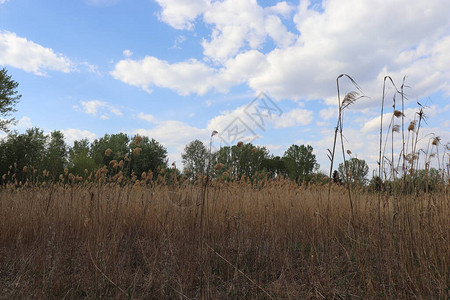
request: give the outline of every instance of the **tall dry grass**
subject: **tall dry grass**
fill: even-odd
[[[224,182],[218,180],[210,182],[204,200],[202,185],[194,186],[187,182],[178,183],[177,187],[145,181],[124,184],[89,182],[26,185],[18,188],[14,185],[5,185],[0,193],[0,297],[4,299],[88,299],[111,298],[160,299],[369,299],[443,299],[448,298],[450,205],[447,189],[433,193],[402,196],[395,200],[388,196],[383,196],[381,210],[381,231],[378,224],[378,195],[359,191],[353,191],[353,223],[347,192],[342,186],[331,186],[331,201],[328,203],[328,188],[320,185],[298,186],[287,180],[264,181],[253,187],[248,181]],[[205,200],[203,225],[201,202]]]

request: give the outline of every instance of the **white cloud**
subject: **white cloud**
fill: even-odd
[[[159,15],[159,18],[164,22],[177,29],[186,29],[190,30],[193,29],[193,21],[202,13],[209,3],[209,0],[156,0],[163,10]]]
[[[381,120],[380,115],[376,117],[371,119],[363,123],[361,130],[362,133],[378,131],[380,130],[380,124]],[[409,108],[405,110],[405,127],[407,128],[410,122],[418,118],[416,113],[420,110],[417,108]],[[438,109],[437,106],[433,105],[424,109],[425,116],[428,118],[432,118],[438,115],[442,110]],[[383,129],[384,131],[388,130],[392,117],[393,113],[391,111],[383,114]],[[396,124],[401,124],[401,118],[394,118]]]
[[[414,88],[414,97],[419,97],[440,90],[450,96],[450,34],[450,20],[442,7],[446,6],[446,0],[432,0],[411,6],[407,0],[394,1],[356,2],[352,0],[333,0],[321,2],[319,9],[308,1],[302,1],[295,9],[295,15],[291,17],[294,6],[285,2],[279,2],[271,7],[262,8],[255,0],[226,0],[200,4],[197,0],[191,4],[186,1],[160,1],[163,15],[172,15],[173,19],[161,18],[175,28],[192,27],[192,21],[198,17],[212,30],[202,43],[205,59],[198,70],[191,68],[193,76],[203,84],[192,84],[190,89],[165,82],[154,85],[173,89],[183,94],[202,93],[210,89],[225,92],[234,85],[246,83],[255,91],[265,90],[277,99],[325,99],[330,105],[335,103],[335,79],[338,74],[347,73],[354,77],[372,99],[367,99],[365,107],[374,105],[378,101],[374,96],[380,94],[383,77],[388,73],[399,83],[403,75],[408,75],[408,84]],[[227,80],[226,74],[246,64],[246,59],[238,60],[239,55],[251,51],[256,59],[252,65],[259,71],[240,73],[237,80]],[[115,77],[130,84],[145,88],[152,79],[139,84],[140,78],[131,71]],[[294,21],[297,30],[289,32],[280,17]],[[275,41],[276,47],[262,52],[268,37]],[[166,62],[165,69],[180,65]],[[198,66],[199,61],[180,63]],[[179,10],[187,11],[179,16],[174,13]],[[397,15],[398,11],[405,11],[400,19]]]
[[[169,62],[150,56],[148,56],[141,60],[133,60],[129,59],[120,61],[115,65],[115,69],[110,73],[113,77],[120,80],[125,83],[138,87],[148,92],[151,92],[150,86],[153,85],[160,87],[172,89],[182,95],[186,95],[192,92],[203,95],[214,85],[211,80],[214,74],[214,70],[203,63],[194,59],[183,62],[172,64],[167,63]]]
[[[187,38],[183,35],[181,35],[177,37],[174,42],[173,46],[170,48],[175,49],[181,49],[181,44],[186,41]]]
[[[92,142],[97,137],[96,134],[87,130],[76,129],[72,128],[68,128],[68,129],[61,130],[68,145],[73,145],[74,141],[83,139],[87,139]]]
[[[60,54],[56,54],[52,49],[47,48],[21,37],[19,37],[14,33],[6,31],[0,31],[0,65],[7,65],[25,70],[27,72],[31,72],[37,75],[46,75],[46,71],[49,70],[58,71],[68,73],[75,70],[74,64],[67,58]]]
[[[157,124],[159,121],[158,122],[157,118],[150,114],[139,113],[138,116],[138,118],[146,121],[150,123]]]
[[[122,116],[123,114],[118,108],[106,102],[101,101],[97,100],[93,100],[89,101],[80,101],[81,107],[75,105],[73,108],[80,111],[93,116],[97,116],[100,111],[102,112],[101,116],[99,117],[102,119],[108,119],[109,117],[108,112],[113,114],[117,116]]]
[[[283,2],[278,2],[276,5],[265,8],[263,9],[265,10],[267,14],[274,14],[279,15],[285,18],[288,18],[289,16],[295,8],[296,7],[292,4],[285,2],[287,1],[281,1]]]
[[[9,1],[10,0],[0,0],[0,4],[3,4]]]
[[[23,117],[19,119],[17,125],[15,126],[17,130],[18,129],[25,129],[33,127],[33,125],[31,121],[31,118],[27,117],[28,116],[23,116]]]
[[[210,132],[208,129],[197,128],[180,121],[168,120],[170,121],[162,121],[158,123],[156,127],[149,129],[139,129],[133,130],[133,134],[137,134],[153,138],[159,142],[165,147],[167,147],[169,154],[170,162],[176,161],[180,168],[182,165],[181,154],[187,144],[193,140],[198,139],[204,141],[208,139]]]
[[[132,56],[133,54],[133,52],[127,49],[123,51],[123,55],[128,58]]]
[[[338,113],[338,108],[336,107],[328,107],[330,108],[320,110],[319,114],[322,119],[327,121],[334,117],[338,118],[337,117]]]
[[[310,124],[313,120],[313,112],[308,110],[302,109],[294,109],[294,110],[284,113],[279,116],[274,116],[273,123],[274,127],[277,128],[284,128],[297,126],[306,125]]]

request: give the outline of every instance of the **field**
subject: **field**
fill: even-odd
[[[245,180],[232,182],[212,181],[208,185],[183,182],[172,185],[156,180],[144,180],[126,183],[93,181],[77,181],[72,178],[72,183],[29,184],[18,188],[12,184],[3,186],[0,193],[0,297],[4,299],[80,299],[132,299],[424,299],[445,299],[449,298],[450,228],[450,203],[447,187],[428,193],[411,193],[395,197],[356,189],[352,190],[353,214],[352,219],[347,189],[332,184],[329,197],[328,185],[300,186],[286,179],[266,180],[254,186]]]

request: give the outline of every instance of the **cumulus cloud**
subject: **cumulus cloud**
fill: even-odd
[[[204,61],[193,60],[171,63],[151,56],[139,61],[124,60],[118,63],[113,73],[116,78],[133,85],[146,89],[151,85],[172,89],[183,95],[190,93],[202,94],[210,90],[226,92],[234,85],[246,83],[255,91],[265,90],[277,99],[323,99],[331,105],[335,100],[335,77],[341,73],[351,74],[372,99],[367,101],[367,105],[375,105],[376,100],[374,96],[380,93],[383,77],[388,74],[398,82],[404,75],[408,75],[408,84],[414,87],[414,96],[419,97],[442,89],[449,96],[450,60],[450,22],[444,9],[445,0],[433,0],[410,6],[407,0],[395,1],[356,2],[351,0],[332,0],[313,5],[308,1],[302,1],[296,6],[283,1],[265,9],[253,0],[228,0],[212,2],[206,1],[158,0],[161,7],[161,20],[175,28],[192,29],[193,21],[197,18],[205,23],[211,31],[202,41]],[[243,72],[235,79],[229,75],[247,64],[258,72]],[[170,76],[158,79],[147,74],[150,67],[156,67],[157,73],[168,72]],[[182,81],[188,77],[196,78],[188,82],[187,86],[174,83],[174,78]],[[285,23],[286,18],[294,22],[296,28],[289,31]],[[404,11],[404,7],[408,7],[407,13],[398,18],[397,11]],[[275,44],[264,48],[270,38]],[[248,64],[250,53],[255,60]],[[246,59],[238,59],[243,53]]]
[[[160,12],[159,17],[162,21],[177,29],[186,29],[190,30],[193,29],[193,22],[204,10],[209,3],[209,0],[155,0],[162,7],[162,11]]]
[[[295,109],[291,111],[290,111],[279,116],[274,116],[273,124],[275,128],[283,128],[292,127],[297,126],[295,127],[309,125],[313,120],[313,112],[305,109]]]
[[[61,72],[68,73],[75,70],[75,65],[67,58],[60,54],[55,53],[52,49],[47,48],[21,37],[19,37],[14,33],[6,31],[0,31],[0,65],[7,65],[21,69],[27,72],[31,72],[37,75],[46,75],[47,70],[59,71]]]
[[[363,123],[361,130],[362,133],[378,131],[380,130],[380,124],[381,120],[380,115],[376,117],[371,119]],[[409,123],[414,120],[418,120],[417,112],[420,110],[417,108],[409,108],[405,110],[405,127],[408,127]],[[428,118],[432,118],[440,114],[441,110],[437,106],[433,105],[424,109],[425,116]],[[393,112],[383,113],[383,129],[384,131],[388,130],[392,118]],[[402,120],[394,117],[395,123],[400,124]]]
[[[157,124],[158,122],[157,118],[154,116],[150,114],[139,113],[138,116],[138,118],[146,121],[150,123]]]
[[[113,77],[131,85],[136,86],[148,92],[151,92],[150,86],[153,85],[160,87],[172,89],[182,95],[186,95],[192,92],[203,95],[214,85],[211,81],[215,71],[203,63],[194,59],[179,63],[171,64],[166,61],[150,56],[148,56],[140,60],[122,60],[115,65],[115,69],[110,73]]]
[[[93,116],[97,116],[100,112],[100,118],[103,119],[108,119],[109,117],[108,113],[111,113],[117,116],[122,116],[123,114],[118,108],[106,102],[101,101],[97,100],[92,100],[88,101],[80,101],[81,107],[80,107],[76,105],[72,107],[76,110],[77,110],[81,111],[85,113]]]
[[[68,145],[73,145],[73,141],[84,139],[88,139],[91,143],[97,137],[95,133],[88,131],[90,130],[85,130],[72,128],[68,128],[68,129],[61,130]]]

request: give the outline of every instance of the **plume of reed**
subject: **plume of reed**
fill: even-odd
[[[335,130],[332,151],[328,150],[328,156],[330,160],[330,165],[329,178],[333,177],[332,176],[333,166],[337,140],[338,132],[340,137],[342,153],[344,162],[344,167],[347,179],[347,188],[349,199],[351,212],[352,224],[354,226],[354,220],[353,203],[352,199],[347,167],[345,155],[345,151],[343,141],[343,114],[344,110],[354,103],[360,98],[365,96],[361,96],[362,90],[353,78],[346,74],[340,74],[336,79],[337,92],[338,100],[338,117],[337,124]],[[353,91],[347,94],[341,102],[339,79],[345,76],[355,86],[358,91]],[[329,183],[328,193],[327,216],[330,212],[330,202],[331,184],[331,180]]]

